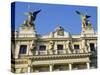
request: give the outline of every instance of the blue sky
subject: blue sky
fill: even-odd
[[[72,34],[80,34],[81,30],[81,20],[79,15],[74,12],[77,10],[83,12],[87,12],[88,15],[93,16],[90,18],[89,19],[96,31],[97,29],[97,9],[96,7],[84,6],[69,5],[49,4],[34,3],[20,2],[16,2],[15,11],[15,27],[17,31],[19,27],[22,23],[23,25],[24,20],[27,19],[27,16],[23,14],[30,11],[31,10],[32,11],[41,9],[42,11],[38,14],[36,19],[35,21],[35,25],[37,33],[41,34],[45,34],[55,30],[55,29],[59,24],[60,26],[61,24],[62,28],[63,26],[66,32],[70,32]],[[30,5],[30,9],[29,8]]]

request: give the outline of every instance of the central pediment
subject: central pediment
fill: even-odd
[[[40,36],[43,38],[67,38],[71,37],[71,34],[68,32],[64,31],[64,28],[62,26],[58,26],[54,29],[56,30],[45,35]]]

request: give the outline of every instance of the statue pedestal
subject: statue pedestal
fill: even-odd
[[[34,26],[29,27],[25,26],[21,26],[19,30],[19,37],[36,37],[36,33],[35,28],[32,27]]]
[[[82,36],[87,35],[94,35],[95,33],[93,28],[89,29],[87,29],[81,32],[81,34]]]

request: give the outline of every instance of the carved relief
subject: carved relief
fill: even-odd
[[[48,51],[51,55],[53,53],[54,49],[54,42],[52,41],[50,41],[48,47],[49,51]]]
[[[56,30],[57,31],[57,35],[64,36],[64,31],[63,27],[59,26],[58,26]]]
[[[83,51],[87,53],[89,52],[89,46],[85,40],[83,42],[84,46],[83,44]]]
[[[72,44],[71,41],[68,41],[68,52],[71,53],[73,52]]]
[[[30,47],[30,49],[32,52],[36,49],[36,45],[35,41],[32,41],[32,43]]]

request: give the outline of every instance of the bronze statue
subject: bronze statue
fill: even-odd
[[[89,21],[88,18],[92,17],[88,15],[78,11],[76,11],[77,14],[81,16],[82,22],[82,26],[85,30],[89,24],[88,25]]]
[[[87,18],[88,18],[92,17],[88,15],[78,11],[76,11],[76,13]]]
[[[34,27],[34,22],[36,18],[37,14],[42,10],[37,10],[39,11],[29,12],[28,12],[27,16],[28,14],[28,19],[25,20],[24,25],[30,27],[33,25]]]

